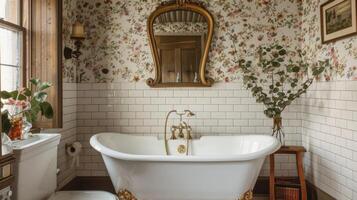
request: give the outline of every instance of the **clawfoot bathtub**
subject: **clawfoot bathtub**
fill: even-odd
[[[166,155],[164,145],[164,141],[152,136],[137,136],[115,133],[102,133],[94,135],[90,140],[90,144],[101,153],[110,177],[117,193],[124,191],[126,196],[134,195],[139,200],[233,200],[242,199],[245,194],[249,200],[250,192],[254,186],[266,156],[276,151],[281,145],[274,137],[263,135],[221,136],[203,136],[199,139],[191,140],[188,146],[188,156],[180,154],[180,148],[185,147],[186,141],[175,140],[169,141],[170,155]]]

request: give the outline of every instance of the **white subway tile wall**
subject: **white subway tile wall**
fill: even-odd
[[[71,167],[72,158],[71,158],[66,154],[65,145],[70,144],[76,141],[77,127],[77,114],[76,116],[77,108],[77,83],[63,83],[63,129],[49,129],[43,130],[43,132],[50,133],[61,133],[61,138],[60,143],[58,147],[58,168],[61,170],[57,178],[58,185],[59,189],[73,179],[76,175],[75,171],[75,167]]]
[[[333,82],[320,82],[312,86],[307,94],[301,101],[302,107],[302,142],[308,151],[305,155],[305,169],[308,179],[325,191],[337,199],[357,199],[357,81],[335,81]]]
[[[158,135],[163,133],[164,127],[164,119],[168,111],[172,109],[189,109],[196,113],[195,117],[186,120],[192,125],[194,134],[205,135],[263,134],[271,134],[272,120],[265,117],[263,113],[263,106],[256,103],[247,90],[242,87],[242,83],[216,83],[210,88],[175,88],[159,89],[149,88],[144,82],[136,83],[122,82],[124,83],[95,83],[91,84],[85,83],[79,83],[77,89],[77,139],[82,142],[84,149],[80,158],[80,165],[75,172],[77,176],[103,176],[107,174],[104,164],[99,154],[89,144],[90,136],[100,132],[114,132],[132,134],[143,134]],[[301,131],[300,106],[294,103],[284,114],[284,127],[287,144],[296,145],[301,145]],[[276,160],[277,175],[291,176],[296,174],[294,157],[282,156]],[[269,168],[265,165],[260,175],[268,175]],[[170,120],[168,124],[177,123],[177,120]]]
[[[100,155],[89,146],[89,139],[94,133],[108,131],[132,134],[144,134],[157,135],[163,132],[164,117],[170,109],[190,109],[198,115],[188,121],[193,126],[195,134],[204,135],[261,134],[270,134],[272,122],[262,114],[263,106],[255,103],[249,92],[242,88],[242,83],[219,83],[210,88],[184,88],[155,89],[147,87],[144,83],[126,83],[110,83],[106,84],[98,83],[88,84],[64,83],[64,128],[59,130],[44,130],[54,132],[60,132],[62,136],[58,154],[58,164],[61,171],[58,177],[59,187],[63,186],[75,176],[105,176],[107,173]],[[303,144],[308,150],[304,159],[307,178],[328,193],[338,199],[357,199],[357,81],[336,81],[334,82],[321,82],[313,85],[309,90],[308,94],[301,99],[300,103],[290,106],[283,116],[287,144],[296,145]],[[277,175],[292,176],[296,175],[295,164],[295,158],[287,155],[281,155],[276,160]],[[73,142],[77,140],[81,141],[84,146],[80,159],[80,166],[74,170],[70,165],[72,160],[65,154],[65,144]],[[261,172],[262,176],[267,176],[269,172],[268,162],[266,162]],[[170,123],[178,122],[170,119]]]

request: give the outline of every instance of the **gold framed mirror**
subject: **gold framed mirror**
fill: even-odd
[[[202,5],[184,0],[176,0],[163,3],[149,16],[147,23],[149,40],[155,65],[155,78],[149,78],[146,82],[151,87],[209,87],[214,83],[213,79],[206,77],[206,65],[208,58],[209,51],[213,35],[214,25],[214,21],[212,16]]]

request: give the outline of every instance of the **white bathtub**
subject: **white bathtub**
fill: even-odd
[[[178,144],[187,144],[182,140],[169,141],[170,152],[175,155],[166,156],[164,141],[152,136],[135,136],[116,133],[101,133],[95,135],[90,139],[90,143],[95,149],[101,153],[113,184],[117,192],[124,189],[129,190],[138,200],[231,200],[238,199],[245,193],[252,190],[254,186],[266,156],[274,152],[280,147],[280,143],[274,137],[263,135],[219,136],[202,136],[200,139],[194,140],[189,144],[189,155],[179,155],[176,151]]]

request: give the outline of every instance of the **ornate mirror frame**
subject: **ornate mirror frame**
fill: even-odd
[[[150,15],[147,21],[147,29],[151,51],[152,52],[156,70],[155,71],[155,79],[149,78],[146,82],[148,86],[153,87],[210,87],[214,82],[214,80],[205,76],[206,67],[209,51],[211,44],[213,35],[214,25],[214,21],[212,16],[210,12],[205,9],[204,7],[197,3],[189,2],[186,0],[178,0],[174,1],[171,1],[164,3],[157,7],[155,11]],[[207,23],[207,39],[199,66],[199,72],[200,82],[198,83],[188,82],[174,83],[176,82],[168,83],[162,83],[162,79],[160,63],[159,54],[157,49],[157,45],[155,41],[154,31],[153,26],[156,18],[162,14],[168,12],[177,10],[181,10],[192,11],[202,15],[206,19]]]

